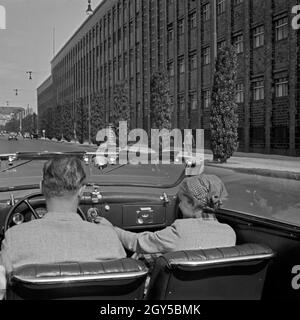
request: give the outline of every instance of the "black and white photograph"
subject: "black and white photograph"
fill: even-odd
[[[217,305],[200,304],[205,301],[255,301],[276,306],[276,301],[300,301],[300,2],[296,0],[0,0],[0,310],[9,300],[97,300],[95,315],[111,319],[150,316],[198,317],[219,311]]]

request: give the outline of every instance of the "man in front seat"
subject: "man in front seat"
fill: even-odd
[[[7,274],[19,267],[30,264],[51,264],[67,262],[89,262],[121,259],[127,256],[117,234],[113,228],[103,225],[98,225],[83,221],[77,213],[80,196],[82,192],[86,176],[81,161],[76,158],[70,157],[65,158],[58,158],[47,162],[44,167],[43,173],[42,190],[46,200],[48,214],[44,218],[39,220],[34,220],[9,229],[5,235],[5,239],[2,244],[2,249],[0,255],[0,300],[1,298],[1,290],[5,287],[4,268]]]

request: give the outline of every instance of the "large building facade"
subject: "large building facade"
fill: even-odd
[[[150,79],[153,72],[164,69],[169,73],[173,110],[172,116],[173,126],[179,128],[204,128],[209,141],[209,123],[211,92],[213,83],[214,65],[215,58],[220,47],[231,44],[236,46],[238,62],[237,100],[238,104],[240,151],[252,152],[275,153],[291,155],[300,155],[300,101],[298,68],[300,56],[298,52],[300,37],[291,25],[292,9],[298,0],[108,0],[104,0],[52,60],[52,75],[38,90],[38,105],[39,113],[51,105],[69,102],[76,106],[76,102],[80,97],[86,105],[90,97],[101,91],[105,96],[105,112],[108,118],[109,109],[112,104],[114,86],[122,81],[128,81],[131,110],[131,125],[149,130],[151,121],[150,116]]]

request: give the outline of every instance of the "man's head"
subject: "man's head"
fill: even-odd
[[[84,184],[86,177],[84,169],[80,160],[74,157],[66,157],[64,158],[56,158],[45,163],[43,171],[42,191],[48,201],[52,199],[63,198],[74,198],[78,196]]]

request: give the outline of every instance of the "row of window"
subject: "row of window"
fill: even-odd
[[[276,42],[287,38],[289,33],[288,24],[288,17],[284,17],[275,21],[275,34]],[[107,50],[112,50],[112,43],[114,43],[115,50],[117,47],[116,42],[117,36],[114,32],[113,39],[110,37],[102,43],[101,43],[94,49],[94,53],[96,57],[104,55],[105,57],[107,54]],[[263,46],[265,41],[265,34],[264,25],[256,27],[253,31],[253,47],[256,48]],[[244,37],[241,33],[233,38],[233,42],[236,47],[237,53],[244,53]],[[127,50],[127,34],[124,30],[124,38],[123,46],[120,40],[121,38],[121,29],[119,29],[118,36],[119,40],[118,47],[119,54],[124,50]],[[210,64],[211,60],[210,53],[210,48],[208,47],[203,49],[203,65]],[[196,13],[192,13],[189,17],[191,27],[196,29]],[[183,19],[178,22],[179,34],[184,34],[184,21]],[[169,26],[168,31],[168,40],[173,42],[174,36],[173,28]],[[226,43],[226,41],[222,41],[218,43],[218,48],[223,47]],[[133,27],[130,23],[130,34],[132,34]],[[60,69],[60,67],[64,61],[63,59],[57,68]],[[93,30],[92,34],[97,36],[97,32]],[[88,41],[80,41],[80,44],[84,44]],[[123,26],[125,31],[127,28],[127,26]],[[114,50],[114,56],[118,53]],[[139,41],[139,37],[135,40]],[[138,23],[136,27],[138,30]],[[80,45],[79,48],[83,48]],[[132,38],[130,35],[130,39]]]
[[[288,38],[289,31],[288,26],[288,18],[286,17],[275,21],[275,39],[276,41],[280,41]],[[253,31],[253,46],[254,48],[258,48],[264,45],[265,39],[265,35],[264,26],[257,26]],[[240,34],[233,38],[233,42],[236,48],[236,52],[239,54],[244,52],[244,38],[242,34]]]
[[[285,17],[275,21],[275,36],[276,42],[288,38],[289,31],[288,26],[288,19],[289,18]],[[265,42],[265,36],[264,25],[256,27],[253,31],[253,37],[252,35],[253,43],[253,47],[256,48],[263,46]],[[233,43],[235,46],[238,54],[244,52],[244,38],[243,33],[233,37]],[[172,42],[174,39],[174,31],[172,26],[168,26],[168,43]],[[179,31],[179,35],[182,35],[184,32],[184,22],[182,18],[178,25]],[[218,43],[218,49],[226,45],[226,41],[222,41]],[[209,58],[204,59],[204,64],[210,63]],[[207,47],[207,52],[203,54],[206,56],[209,52]]]
[[[277,98],[284,97],[288,96],[289,92],[288,78],[285,77],[275,79],[275,97]],[[259,101],[265,98],[264,79],[257,79],[252,84],[252,89],[253,101]],[[244,97],[245,89],[243,83],[238,83],[236,86],[236,103],[244,103]],[[202,102],[205,110],[206,109],[210,108],[211,100],[211,89],[206,89],[202,91]],[[197,93],[191,93],[190,98],[191,110],[197,110]],[[179,100],[179,106],[180,110],[185,109],[185,104],[184,97],[180,95]],[[137,78],[137,95],[140,96],[140,92],[141,86],[140,82],[141,80],[139,75]],[[133,89],[133,85],[131,85],[131,89]]]
[[[284,97],[288,96],[289,92],[288,78],[287,77],[283,77],[281,78],[275,79],[275,97],[277,98]],[[253,82],[252,85],[253,100],[256,101],[263,100],[265,97],[264,79],[260,79]],[[242,83],[238,83],[236,87],[236,102],[239,103],[243,103],[244,101],[244,86]]]
[[[275,80],[275,93],[276,97],[281,97],[288,96],[288,78],[280,78]],[[263,80],[253,82],[253,100],[258,101],[264,99],[264,87]],[[202,91],[202,101],[204,109],[209,109],[211,104],[211,90],[207,89]],[[244,103],[244,84],[240,83],[236,85],[236,103]],[[196,94],[190,94],[190,100],[191,110],[197,110],[197,98]],[[185,101],[183,96],[180,96],[178,101],[179,109],[184,112],[185,109]]]
[[[189,71],[192,71],[197,69],[197,56],[194,52],[194,54],[191,54],[189,60]],[[178,62],[178,66],[179,74],[181,74],[185,73],[185,68],[186,70],[184,57],[179,57]],[[175,74],[174,62],[169,62],[167,66],[168,72],[170,77],[173,77]]]
[[[211,60],[210,47],[207,47],[203,49],[202,54],[202,59],[203,65],[209,65]],[[198,54],[194,53],[189,56],[189,71],[192,71],[197,69],[197,55]],[[186,70],[185,61],[183,56],[182,56],[178,58],[178,68],[179,74],[184,74]],[[167,64],[169,76],[172,77],[175,75],[174,62],[172,61]]]
[[[287,18],[277,20],[276,25],[276,40],[280,40],[284,39],[288,37],[288,31]],[[259,26],[254,29],[253,34],[253,45],[255,49],[264,45],[264,26]],[[239,35],[233,38],[233,42],[236,48],[236,52],[239,54],[244,52],[244,39],[243,35]],[[203,65],[208,65],[211,61],[211,56],[210,47],[205,47],[202,52],[202,61]],[[196,55],[193,55],[190,62],[191,66],[190,71],[197,67],[197,62]],[[182,57],[179,60],[179,72],[184,74],[185,70],[185,65]],[[218,43],[218,49],[220,49],[226,45],[226,41],[225,40]],[[174,75],[173,71],[174,67],[171,62],[170,69],[170,76]]]

